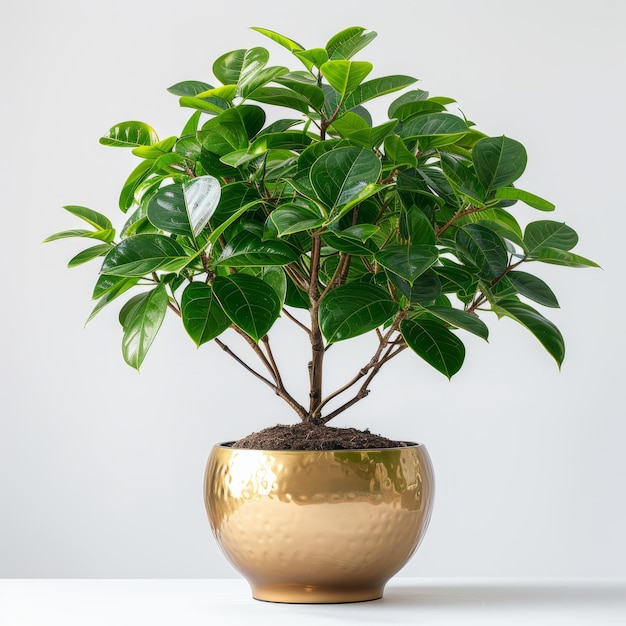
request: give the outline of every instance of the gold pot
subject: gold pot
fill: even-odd
[[[254,598],[267,601],[297,603],[328,603],[373,600],[382,597],[386,582],[404,566],[419,545],[428,524],[432,508],[434,481],[432,465],[426,448],[419,444],[386,449],[322,451],[272,451],[235,449],[225,444],[215,446],[209,456],[205,477],[205,502],[211,527],[219,545],[232,564],[249,582]]]

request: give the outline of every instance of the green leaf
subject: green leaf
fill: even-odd
[[[173,85],[167,89],[168,92],[178,96],[195,96],[198,94],[213,88],[213,86],[207,83],[199,81],[195,81],[183,81]]]
[[[75,267],[101,256],[105,256],[111,248],[111,244],[110,243],[93,246],[84,250],[73,257],[68,264],[68,268]]]
[[[456,225],[461,226],[468,224],[482,224],[500,235],[500,236],[516,243],[522,247],[524,247],[522,231],[516,219],[509,213],[503,209],[495,208],[493,209],[484,209],[467,215],[457,220]]]
[[[122,188],[119,199],[119,207],[124,213],[134,204],[134,195],[137,189],[150,174],[154,166],[154,162],[149,160],[144,160],[137,165],[125,182]]]
[[[528,256],[535,256],[544,247],[567,251],[571,250],[578,242],[578,237],[576,232],[570,227],[562,223],[546,220],[529,223],[524,231],[524,243],[528,251]]]
[[[355,200],[359,200],[368,189],[378,181],[381,171],[381,163],[374,153],[369,150],[352,147],[345,147],[327,152],[318,158],[311,168],[309,180],[320,202],[332,212],[336,208],[348,205]]]
[[[118,124],[112,127],[107,135],[100,138],[99,142],[104,145],[118,147],[126,147],[149,146],[159,141],[156,131],[150,126],[142,122],[134,121],[126,121]]]
[[[379,147],[383,141],[396,127],[396,120],[392,120],[376,127],[358,130],[351,133],[348,136],[350,143],[368,149],[375,149]]]
[[[152,290],[134,297],[125,306],[120,313],[120,319],[124,329],[122,344],[123,357],[127,364],[138,370],[159,330],[166,313],[168,304],[168,296],[164,285],[160,284]]]
[[[157,228],[168,233],[192,237],[192,230],[189,221],[189,217],[187,213],[182,184],[172,184],[159,188],[150,198],[147,209],[147,216],[151,223]]]
[[[179,101],[181,107],[190,108],[207,113],[214,114],[219,114],[225,110],[229,106],[225,101],[223,106],[214,101],[216,98],[206,100],[201,98],[188,96],[182,96]]]
[[[504,187],[496,190],[494,197],[497,199],[521,201],[538,210],[545,211],[552,211],[555,209],[555,205],[548,201],[538,196],[526,191],[512,187]]]
[[[419,318],[417,319],[405,319],[400,326],[401,332],[408,346],[417,354],[429,364],[442,373],[449,379],[460,370],[465,358],[465,348],[460,339],[441,323],[432,320]]]
[[[183,193],[188,222],[195,237],[199,235],[208,223],[217,208],[221,195],[221,187],[219,182],[215,177],[208,175],[204,175],[192,179],[183,183]]]
[[[226,53],[218,58],[213,65],[213,74],[225,85],[230,85],[243,84],[250,76],[264,67],[267,63],[269,59],[269,53],[266,49],[259,47],[247,49],[241,49]]]
[[[212,287],[206,284],[198,282],[191,282],[183,292],[181,302],[181,316],[186,331],[198,347],[203,344],[208,342],[217,337],[230,326],[231,321],[221,307],[214,294]]]
[[[434,113],[417,116],[406,121],[398,131],[399,135],[404,138],[429,138],[429,147],[439,147],[456,141],[468,131],[467,123],[463,119],[451,114],[445,113]]]
[[[238,88],[238,95],[244,98],[248,98],[252,96],[256,90],[284,75],[288,73],[289,69],[287,67],[279,66],[262,69],[251,75],[244,81],[239,83]]]
[[[325,219],[320,213],[312,208],[296,204],[282,204],[269,215],[268,220],[276,231],[279,237],[318,228],[324,223]]]
[[[321,329],[326,339],[331,343],[355,337],[374,329],[383,324],[391,318],[397,310],[397,305],[391,298],[389,292],[375,285],[352,282],[336,288],[329,292],[320,302],[319,313]]]
[[[100,275],[96,283],[93,296],[93,299],[100,298],[85,323],[88,323],[106,306],[129,289],[136,285],[139,280],[137,277],[129,278],[104,275]]]
[[[490,190],[509,186],[522,175],[525,169],[527,160],[526,150],[522,144],[505,136],[484,138],[476,143],[472,151],[472,158],[475,170],[487,194]]]
[[[417,207],[414,206],[407,210],[402,211],[399,220],[400,235],[414,245],[420,244],[435,245],[436,241],[436,236],[433,225],[426,215]]]
[[[274,87],[264,87],[256,90],[249,98],[249,99],[266,104],[290,108],[306,114],[309,113],[310,104],[308,99],[302,96],[296,92],[290,89]]]
[[[277,78],[276,82],[292,90],[307,101],[311,108],[320,113],[324,104],[324,95],[323,91],[317,84],[309,75],[305,74],[306,79],[298,73],[294,72]]]
[[[408,149],[405,143],[401,137],[395,134],[386,137],[384,144],[385,155],[395,166],[403,165],[407,165],[411,167],[417,167],[417,159],[414,153]]]
[[[579,255],[566,251],[555,248],[543,247],[534,254],[532,259],[527,259],[557,265],[577,268],[588,267],[600,267],[597,263]]]
[[[271,287],[277,294],[281,303],[281,309],[285,302],[287,290],[287,277],[283,268],[276,266],[269,266],[261,269],[259,277]]]
[[[508,255],[506,247],[501,238],[491,230],[479,224],[470,224],[461,228],[457,231],[456,242],[457,250],[463,258],[477,267],[481,278],[492,280],[502,275],[506,270],[508,262]]]
[[[376,37],[376,33],[372,31],[367,34],[364,28],[355,26],[347,28],[334,35],[327,43],[325,47],[329,57],[335,59],[346,59],[352,56]]]
[[[268,332],[279,315],[281,308],[281,301],[277,294],[267,283],[260,279],[246,274],[239,273],[228,276],[218,276],[213,283],[214,293],[222,307],[233,323],[257,342]]]
[[[416,82],[417,79],[409,76],[399,75],[392,75],[373,79],[361,84],[346,98],[343,107],[348,110],[373,99],[402,89]]]
[[[271,39],[275,42],[284,47],[291,52],[292,52],[304,49],[300,44],[288,38],[273,31],[264,28],[256,27],[251,27],[251,29],[260,33]]]
[[[175,145],[178,138],[174,136],[172,136],[157,142],[149,146],[139,146],[133,149],[132,153],[140,158],[149,159],[157,159],[165,154],[169,153]]]
[[[348,94],[354,91],[370,72],[373,68],[372,64],[368,62],[337,60],[331,60],[323,64],[320,69],[321,72],[333,89],[339,93],[342,99]]]
[[[217,260],[215,265],[224,265],[230,267],[247,267],[282,266],[293,262],[299,257],[299,253],[286,242],[275,240],[263,240],[252,232],[242,231],[235,236],[225,247]]]
[[[302,61],[309,71],[314,67],[320,68],[325,63],[329,60],[327,51],[323,48],[316,48],[312,49],[298,51],[294,51],[295,56]]]
[[[554,359],[560,367],[563,361],[565,354],[565,347],[563,338],[557,327],[531,307],[516,300],[502,300],[492,308],[499,316],[507,316],[524,326],[535,336]]]
[[[157,270],[178,271],[188,263],[190,259],[183,248],[171,238],[157,234],[142,234],[122,240],[119,244],[108,253],[104,260],[101,270],[101,274],[109,274],[117,276],[145,276]]]
[[[81,206],[69,205],[62,208],[99,230],[107,230],[112,229],[111,221],[105,216],[91,209]]]
[[[71,230],[62,231],[49,236],[43,240],[43,243],[54,241],[67,238],[79,237],[96,239],[110,243],[113,239],[115,235],[115,231],[111,229],[94,231],[90,231],[82,229],[73,229]]]
[[[489,330],[485,323],[475,315],[465,311],[446,306],[427,306],[424,310],[450,325],[467,331],[485,340],[488,340]]]
[[[558,308],[559,304],[555,295],[548,285],[541,279],[531,274],[520,271],[512,271],[508,273],[507,277],[517,292],[538,303],[548,307]]]
[[[427,245],[391,245],[382,249],[374,255],[377,262],[388,270],[404,279],[412,285],[414,281],[437,261],[438,257],[438,251],[435,246]]]
[[[244,214],[252,208],[257,206],[260,202],[260,199],[248,203],[238,209],[225,220],[212,230],[207,239],[207,243],[211,245],[215,245],[219,238],[227,228]]]

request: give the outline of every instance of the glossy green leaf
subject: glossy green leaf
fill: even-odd
[[[213,283],[214,292],[222,308],[234,324],[257,342],[268,332],[280,313],[281,307],[281,301],[277,294],[267,283],[260,279],[246,274],[239,273],[228,276],[218,276]]]
[[[472,158],[476,173],[486,191],[509,186],[523,174],[527,161],[526,150],[522,144],[505,136],[499,137],[488,137],[477,142],[472,151]]]
[[[238,95],[244,98],[251,97],[257,89],[264,87],[267,84],[288,73],[289,69],[287,67],[279,66],[274,66],[265,68],[251,75],[244,81],[239,83],[238,90]]]
[[[147,217],[154,226],[169,233],[191,237],[192,235],[192,230],[189,222],[182,185],[178,184],[172,184],[159,188],[150,198],[147,209]]]
[[[144,276],[158,270],[177,271],[183,268],[190,260],[184,250],[179,244],[169,237],[157,234],[145,234],[133,236],[123,240],[106,255],[101,270],[101,274],[109,274],[117,276]]]
[[[251,27],[251,29],[260,33],[271,39],[291,52],[297,51],[303,49],[301,45],[294,41],[286,37],[268,29],[257,27]]]
[[[213,229],[207,239],[207,243],[211,245],[215,245],[219,238],[226,230],[229,226],[235,222],[248,211],[259,205],[260,200],[254,200],[241,207]]]
[[[417,167],[417,159],[414,153],[408,149],[404,141],[400,136],[393,134],[385,138],[384,147],[386,157],[396,166],[407,165],[411,167]]]
[[[125,182],[120,193],[119,200],[119,207],[124,213],[134,204],[135,198],[134,194],[139,186],[143,183],[153,170],[154,162],[149,160],[144,160],[135,167]]]
[[[126,121],[118,124],[112,127],[107,135],[100,138],[100,143],[104,145],[118,147],[125,147],[148,146],[158,142],[159,141],[157,133],[152,127],[145,123],[136,121]]]
[[[186,331],[198,347],[203,344],[208,342],[217,337],[231,325],[231,321],[221,307],[214,294],[212,287],[204,283],[198,282],[191,282],[183,292],[181,302],[181,317]]]
[[[107,230],[112,229],[111,221],[105,216],[100,213],[86,207],[73,205],[68,205],[63,207],[65,210],[86,222],[98,230]]]
[[[475,315],[468,312],[450,307],[433,305],[425,307],[425,311],[450,325],[467,331],[485,340],[488,340],[489,330],[485,323]]]
[[[253,233],[248,231],[242,231],[235,236],[225,247],[217,260],[215,265],[225,265],[229,267],[245,267],[282,266],[294,262],[300,254],[288,244],[283,241],[271,240],[263,240]]]
[[[134,277],[130,278],[104,275],[99,275],[93,294],[93,299],[99,299],[85,323],[89,323],[99,312],[114,300],[137,284],[140,278]]]
[[[535,209],[543,211],[552,211],[555,209],[555,205],[548,201],[536,195],[526,191],[512,187],[503,187],[496,190],[494,197],[497,199],[521,201]]]
[[[219,203],[221,195],[221,187],[219,182],[215,177],[208,175],[204,175],[192,179],[183,183],[183,193],[185,206],[189,224],[194,236],[198,236],[206,226],[213,215]]]
[[[485,279],[494,279],[502,275],[506,270],[508,263],[508,255],[506,247],[501,238],[491,230],[479,224],[470,224],[459,229],[456,238],[457,249],[463,258],[478,268],[479,276]]]
[[[120,320],[123,326],[122,354],[126,363],[138,370],[143,362],[148,351],[159,330],[166,313],[168,304],[168,296],[164,285],[160,284],[152,290],[134,297],[125,306],[120,313]]]
[[[401,277],[411,284],[437,261],[438,257],[438,251],[435,246],[427,245],[391,245],[384,248],[375,254],[375,258],[377,262],[391,272]]]
[[[248,49],[241,49],[226,53],[218,58],[213,65],[213,74],[225,85],[243,83],[252,75],[264,67],[267,63],[269,59],[269,53],[266,49],[259,47]]]
[[[443,293],[456,293],[463,297],[472,295],[476,291],[478,279],[475,275],[466,268],[459,265],[444,265],[435,267],[434,269],[441,279],[442,289]]]
[[[408,346],[426,362],[450,379],[462,366],[465,356],[465,349],[461,340],[452,332],[441,323],[433,320],[417,318],[419,319],[405,319],[400,326],[401,332]]]
[[[423,102],[427,100],[429,96],[428,92],[420,89],[416,89],[404,93],[397,98],[388,106],[388,118],[398,118],[399,120],[397,113],[399,108],[409,103],[419,102]]]
[[[381,171],[381,164],[379,159],[369,150],[352,147],[345,147],[327,152],[318,158],[311,168],[309,177],[311,185],[321,203],[331,211],[336,208],[345,206],[362,196],[368,185],[373,185],[378,181]]]
[[[409,76],[399,75],[393,75],[373,79],[357,86],[351,94],[346,97],[343,107],[347,110],[351,109],[363,103],[383,95],[389,94],[404,88],[416,82],[417,79]]]
[[[326,339],[331,343],[355,337],[380,326],[390,319],[397,310],[397,304],[392,300],[388,291],[377,286],[365,283],[348,283],[329,292],[321,301],[319,311],[321,329]]]
[[[575,268],[592,267],[600,267],[596,262],[579,255],[566,251],[555,248],[541,247],[533,256],[532,260],[538,261],[550,264]]]
[[[418,207],[414,206],[407,210],[402,211],[399,220],[400,235],[412,245],[423,244],[434,246],[436,242],[436,235],[431,221]]]
[[[343,47],[352,45],[360,40],[366,30],[362,27],[355,26],[344,29],[330,38],[325,47],[330,59],[339,50]],[[376,32],[372,34],[376,37]]]
[[[312,208],[296,204],[282,204],[269,215],[268,220],[271,224],[273,228],[280,237],[307,230],[319,228],[325,221],[324,216]]]
[[[467,123],[461,118],[448,113],[434,113],[417,116],[406,121],[398,131],[398,134],[402,137],[426,137],[449,136],[455,138],[462,135],[468,131]]]
[[[195,96],[198,94],[213,88],[213,86],[207,83],[200,81],[192,81],[183,81],[175,84],[168,88],[167,91],[177,96]]]
[[[329,41],[326,46],[329,58],[334,59],[350,59],[358,52],[370,43],[377,35],[375,31],[366,32],[364,28],[358,27],[350,27],[333,36]]]
[[[315,111],[320,112],[324,103],[324,92],[310,76],[311,80],[306,80],[298,73],[291,73],[286,75],[279,77],[274,81],[293,91],[306,100]]]
[[[571,250],[578,243],[578,237],[576,232],[570,227],[563,223],[548,220],[532,222],[527,225],[524,234],[524,241],[529,256],[535,256],[544,247],[567,251]]]
[[[338,135],[343,138],[347,138],[356,131],[370,129],[369,125],[364,118],[357,114],[352,112],[349,112],[335,120],[328,130],[328,132],[334,135]]]
[[[308,99],[290,89],[279,87],[264,87],[256,90],[249,98],[255,101],[276,106],[285,107],[299,111],[306,114],[309,112],[310,104]]]
[[[149,159],[156,159],[170,152],[177,142],[177,137],[172,136],[157,142],[149,146],[139,146],[132,149],[132,153],[140,158]]]
[[[295,56],[300,59],[310,71],[313,67],[320,68],[323,64],[329,60],[327,51],[323,48],[313,48],[315,49],[310,49],[298,51],[294,51]]]
[[[393,117],[403,122],[414,116],[432,113],[439,113],[445,111],[445,106],[441,103],[430,100],[420,100],[422,101],[407,102],[395,108]]]
[[[45,243],[62,239],[78,237],[96,239],[109,243],[112,241],[115,235],[115,231],[111,229],[92,231],[81,229],[73,229],[71,230],[62,231],[49,236],[42,241]]]
[[[287,293],[287,277],[283,268],[278,266],[268,266],[262,268],[259,277],[271,287],[278,296],[281,303],[281,308],[284,305]]]
[[[500,316],[506,316],[516,321],[525,327],[535,336],[554,359],[560,367],[565,355],[565,347],[563,338],[557,327],[531,307],[516,300],[506,300],[498,302],[492,309]]]
[[[70,268],[75,267],[94,259],[106,255],[111,249],[111,244],[100,244],[86,249],[76,255],[69,261],[68,266]]]
[[[356,61],[332,60],[323,64],[320,69],[321,72],[328,82],[340,95],[342,99],[348,94],[354,91],[370,72],[373,68],[372,64],[368,62]]]
[[[216,115],[224,111],[229,106],[224,100],[224,105],[222,106],[213,101],[218,99],[205,99],[189,96],[182,96],[179,101],[181,107],[196,109],[196,110]]]
[[[457,220],[456,225],[461,226],[468,224],[482,224],[495,232],[501,236],[514,242],[523,247],[523,236],[521,228],[516,219],[509,213],[503,209],[496,208],[492,209],[484,209],[480,211],[469,214]]]
[[[549,286],[541,279],[534,275],[520,271],[512,271],[507,274],[508,279],[516,290],[522,295],[544,306],[558,308],[559,304],[555,295]]]
[[[392,273],[388,273],[388,278],[391,282],[398,290],[398,295],[401,295],[408,299],[411,304],[418,304],[423,306],[432,304],[442,295],[442,285],[439,275],[432,269],[428,269],[415,280],[412,285],[407,281]]]
[[[391,134],[396,126],[395,120],[392,120],[376,127],[357,130],[351,133],[347,136],[351,144],[368,149],[375,149],[379,148],[387,136]]]
[[[464,203],[468,201],[475,207],[480,207],[484,205],[485,197],[485,191],[472,168],[465,160],[449,154],[444,153],[440,153],[440,160],[442,171],[448,182],[458,197],[459,195]]]

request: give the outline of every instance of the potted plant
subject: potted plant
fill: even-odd
[[[250,580],[255,597],[267,600],[325,602],[380,598],[385,583],[412,555],[427,525],[432,504],[432,469],[424,445],[392,441],[352,429],[332,429],[327,422],[366,397],[375,376],[407,348],[450,379],[464,364],[463,332],[487,339],[488,328],[481,318],[484,311],[511,318],[529,330],[560,366],[565,346],[558,328],[534,308],[559,306],[546,282],[520,268],[536,262],[583,268],[595,263],[571,251],[578,241],[574,230],[559,221],[537,220],[520,227],[515,211],[517,202],[547,213],[555,208],[550,202],[515,185],[526,167],[525,146],[506,136],[487,137],[460,113],[448,110],[455,100],[412,88],[415,78],[399,75],[370,78],[372,64],[353,59],[377,34],[354,26],[334,35],[323,48],[308,48],[268,29],[254,28],[293,54],[299,69],[268,65],[270,53],[262,47],[235,50],[219,57],[212,66],[217,85],[187,80],[168,88],[192,113],[180,134],[160,139],[150,125],[136,121],[118,123],[100,140],[102,144],[129,148],[141,160],[122,187],[118,205],[127,218],[118,234],[107,216],[82,206],[64,207],[91,228],[59,232],[47,240],[84,236],[97,242],[71,259],[69,266],[103,258],[92,296],[98,301],[89,319],[115,300],[126,300],[120,311],[123,357],[138,370],[168,312],[178,316],[197,347],[212,341],[295,411],[300,423],[266,429],[241,441],[215,446],[207,466],[205,495],[212,528],[230,559]],[[299,327],[308,354],[309,398],[295,398],[285,384],[269,333],[280,316]],[[334,344],[368,333],[377,339],[371,359],[341,381],[325,381],[322,370]],[[375,98],[403,90],[388,106],[388,120],[374,122],[364,105]],[[231,346],[237,334],[248,354]]]

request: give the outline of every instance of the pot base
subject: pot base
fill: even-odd
[[[309,604],[340,603],[351,603],[377,600],[383,597],[384,586],[369,588],[354,588],[326,587],[286,583],[284,584],[251,585],[252,593],[254,599],[267,602],[280,603]]]

